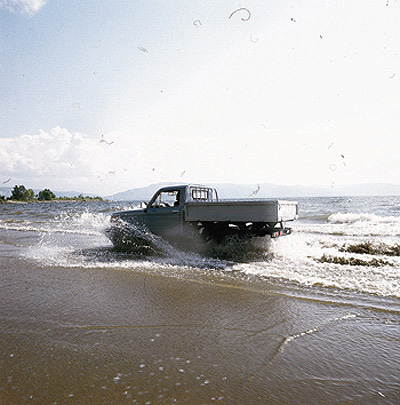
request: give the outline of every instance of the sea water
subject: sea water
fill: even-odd
[[[158,254],[148,256],[116,251],[105,235],[113,212],[138,207],[137,202],[61,202],[0,205],[0,334],[2,355],[0,385],[0,403],[34,402],[39,403],[192,403],[397,403],[400,393],[400,197],[365,197],[299,198],[300,219],[290,224],[293,234],[270,241],[263,254],[247,255],[241,260],[204,256],[179,249],[156,237],[151,240],[158,244]]]

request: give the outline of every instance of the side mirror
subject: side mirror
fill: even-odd
[[[142,201],[140,205],[140,206],[143,210],[146,214],[147,212],[147,208],[148,206],[146,202]]]

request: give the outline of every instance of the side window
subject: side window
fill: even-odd
[[[180,205],[180,191],[178,190],[174,190],[172,191],[163,191],[158,194],[156,198],[151,205],[152,208],[167,207],[176,207]]]
[[[155,208],[160,206],[161,198],[161,193],[159,193],[154,200],[151,205],[152,208]]]

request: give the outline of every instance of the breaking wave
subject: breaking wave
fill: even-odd
[[[363,236],[386,237],[400,237],[400,217],[392,216],[383,216],[374,214],[362,213],[336,213],[327,215],[323,221],[324,216],[320,216],[318,221],[303,220],[298,223],[298,229],[303,232],[321,234],[341,235],[346,236]]]
[[[375,214],[361,213],[338,213],[329,215],[327,219],[329,223],[340,224],[353,224],[361,222],[361,223],[365,223],[380,224],[380,223],[387,224],[398,223],[400,226],[400,218],[392,216],[379,216]]]

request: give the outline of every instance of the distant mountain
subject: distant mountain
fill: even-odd
[[[153,184],[145,187],[132,189],[122,192],[117,193],[110,196],[106,196],[105,199],[121,201],[125,200],[142,201],[142,200],[146,201],[150,199],[158,189],[164,186],[169,185],[179,184],[180,183],[172,182],[168,183],[168,182]]]
[[[206,184],[216,188],[220,198],[285,198],[308,197],[345,196],[400,195],[400,184],[388,184],[378,183],[364,184],[342,185],[325,186],[279,185],[267,183],[257,184]],[[112,200],[134,200],[138,201],[142,200],[147,201],[151,198],[155,191],[166,185],[180,184],[172,182],[170,183],[162,183],[152,184],[146,187],[133,189],[111,195],[104,198]]]
[[[11,192],[11,188],[7,187],[0,187],[0,195],[2,195],[8,197],[10,196]]]
[[[101,195],[97,194],[89,193],[78,191],[52,191],[55,193],[56,197],[66,197],[68,198],[77,197],[80,195],[82,195],[86,197],[98,197]]]

